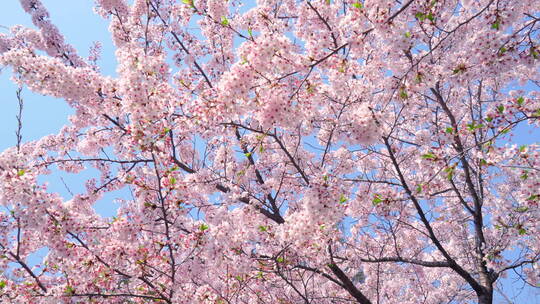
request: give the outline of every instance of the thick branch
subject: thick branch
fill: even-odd
[[[25,270],[35,281],[39,287],[42,291],[47,292],[47,289],[36,275],[31,269],[20,257],[20,256],[14,254],[10,252],[7,252],[7,254],[13,258],[16,262],[22,266]]]
[[[457,120],[441,95],[440,90],[439,83],[437,83],[435,88],[430,89],[435,96],[438,103],[449,118],[452,128],[455,130],[453,138],[455,148],[459,156],[465,177],[465,181],[470,195],[472,196],[474,204],[474,211],[473,215],[476,238],[476,250],[479,256],[479,261],[477,261],[482,282],[486,287],[490,287],[491,279],[485,261],[482,260],[484,256],[483,250],[482,248],[485,243],[485,238],[483,232],[483,222],[482,205],[483,203],[473,183],[470,164],[467,161],[464,147],[460,137],[459,136]]]
[[[349,278],[335,263],[332,263],[328,265],[330,269],[334,274],[342,283],[342,287],[347,290],[351,296],[355,298],[359,303],[364,304],[371,304],[371,302],[354,284]]]
[[[451,265],[447,262],[443,261],[426,261],[414,259],[410,259],[398,257],[381,257],[383,258],[365,259],[360,259],[362,262],[371,263],[397,262],[405,263],[423,266],[428,267],[448,267]]]
[[[411,200],[419,216],[421,221],[425,227],[431,240],[447,261],[450,267],[468,283],[475,291],[479,295],[485,294],[484,288],[473,278],[471,274],[464,269],[453,259],[440,242],[436,235],[419,202],[409,187],[399,165],[389,142],[388,137],[382,137],[387,148],[389,156],[402,184],[402,186]]]

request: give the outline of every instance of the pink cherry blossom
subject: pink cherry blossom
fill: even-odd
[[[231,0],[142,1],[98,0],[94,11],[110,23],[109,29],[116,48],[116,77],[103,75],[99,70],[100,45],[97,41],[87,58],[80,57],[54,24],[44,4],[38,0],[20,0],[23,9],[31,16],[34,27],[13,26],[8,34],[0,34],[0,66],[13,70],[14,82],[34,92],[65,100],[75,111],[61,131],[32,142],[22,142],[0,153],[0,297],[3,303],[394,303],[495,303],[496,288],[514,272],[530,290],[540,285],[540,145],[520,130],[527,129],[537,136],[540,123],[540,0],[509,1],[259,0],[255,2]],[[53,174],[62,172],[78,175],[85,189],[66,197],[52,190]],[[114,217],[106,217],[94,209],[104,202],[117,211]],[[35,266],[36,254],[45,252]]]

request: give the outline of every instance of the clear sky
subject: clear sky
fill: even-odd
[[[102,60],[99,61],[103,74],[114,75],[115,69],[114,48],[108,33],[108,23],[99,16],[93,13],[93,1],[89,0],[66,1],[52,0],[44,0],[43,2],[49,10],[51,18],[65,36],[67,42],[71,43],[78,51],[81,56],[87,57],[90,49],[94,41],[100,41],[103,46]],[[72,112],[63,101],[33,94],[27,90],[23,90],[25,105],[23,116],[24,124],[23,137],[24,141],[37,139],[44,135],[55,133],[67,122],[67,118]],[[17,111],[17,102],[15,94],[16,88],[9,80],[11,76],[8,70],[2,70],[0,77],[0,99],[1,103],[0,120],[0,146],[1,150],[13,145],[15,141],[14,132],[16,124],[15,115]],[[18,0],[3,0],[0,12],[0,31],[5,34],[9,31],[5,28],[18,24],[32,27],[31,18],[22,10]]]
[[[102,43],[102,56],[99,62],[101,72],[107,75],[115,75],[116,63],[114,54],[115,50],[108,31],[108,22],[93,12],[93,1],[89,0],[66,1],[52,0],[42,1],[49,11],[51,19],[64,35],[67,42],[74,46],[80,56],[87,58],[91,47],[96,40]],[[68,117],[75,112],[62,100],[33,93],[27,89],[23,89],[22,96],[24,101],[22,134],[24,142],[38,139],[45,135],[57,133],[62,127],[68,123]],[[18,109],[18,102],[16,96],[17,86],[10,81],[11,73],[10,69],[3,69],[0,76],[0,151],[15,145],[16,116]],[[71,192],[80,193],[84,192],[84,180],[94,175],[97,171],[85,170],[82,175],[75,178],[70,174],[55,172],[41,180],[47,182],[51,191],[59,192],[64,198],[69,199],[71,195],[64,184],[65,183]],[[34,28],[30,16],[25,13],[17,0],[4,0],[0,12],[0,31],[5,34],[9,31],[5,28],[20,24]],[[96,210],[107,217],[113,215],[117,206],[110,203],[115,194],[109,193],[106,199],[97,204]]]
[[[108,23],[99,16],[93,12],[93,1],[89,0],[64,1],[56,0],[41,0],[50,11],[52,21],[56,24],[64,35],[67,42],[73,45],[82,57],[87,57],[90,49],[94,41],[100,41],[102,45],[102,57],[99,64],[103,73],[109,75],[115,75],[115,66],[114,49],[108,31]],[[68,124],[68,116],[74,112],[62,100],[34,94],[24,88],[22,95],[24,100],[23,123],[23,142],[38,139],[45,135],[57,133],[63,125]],[[0,151],[16,144],[15,130],[17,125],[15,117],[18,111],[18,104],[15,93],[17,88],[9,79],[11,75],[10,71],[6,69],[0,73]],[[71,196],[64,183],[73,192],[83,192],[85,178],[92,176],[93,172],[89,170],[81,176],[72,176],[56,172],[42,180],[49,183],[51,191],[59,192],[65,199]],[[501,287],[513,302],[508,302],[498,295],[495,303],[535,304],[540,302],[540,292],[531,290],[520,283],[511,283],[515,280],[511,277],[505,280]],[[0,32],[7,33],[6,28],[17,24],[33,27],[29,16],[24,13],[17,0],[3,0],[0,12]],[[96,210],[106,216],[112,216],[116,209],[116,205],[111,203],[116,193],[110,193],[96,206]],[[513,139],[517,143],[530,143],[539,139],[532,139],[540,134],[537,130],[534,135],[527,127],[522,127]]]

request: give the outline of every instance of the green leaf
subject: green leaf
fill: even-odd
[[[427,19],[433,22],[435,19],[435,17],[433,16],[431,12],[426,16]]]
[[[459,63],[453,71],[453,74],[464,73],[467,69],[467,65],[463,64],[465,63],[460,63],[460,65]]]
[[[519,97],[518,99],[517,97],[517,104],[521,106],[521,104],[522,106],[524,102],[524,98],[523,97]]]
[[[539,195],[535,194],[534,194],[530,196],[525,200],[532,201],[533,201],[539,198]]]
[[[229,21],[224,15],[221,19],[221,25],[226,26],[230,25],[229,24]]]
[[[284,262],[284,258],[281,256],[279,257],[275,260],[279,263],[283,263]]]
[[[530,48],[530,53],[533,58],[536,59],[540,58],[540,55],[538,51],[533,47]]]
[[[423,13],[419,12],[415,14],[415,18],[421,21],[424,21],[426,19],[426,15]]]
[[[348,201],[347,196],[346,198],[343,194],[341,196],[340,195],[339,204],[343,204]]]
[[[356,2],[352,4],[352,6],[358,9],[362,9],[363,8],[363,4],[360,2]]]
[[[204,231],[209,229],[209,226],[208,225],[203,223],[203,225],[202,223],[199,227],[199,230]]]
[[[454,130],[452,127],[447,127],[445,130],[446,133],[451,134],[455,131]]]
[[[482,124],[477,124],[473,122],[474,123],[467,124],[467,127],[469,131],[473,131],[477,129],[479,129],[485,126]]]
[[[250,37],[253,37],[252,29],[250,28],[249,27],[247,31]]]
[[[407,99],[408,97],[408,95],[405,89],[403,88],[401,88],[399,93],[399,97],[402,99]]]
[[[265,226],[261,225],[257,228],[259,228],[259,231],[264,232],[268,231],[268,226]]]
[[[501,47],[499,50],[499,54],[501,55],[507,52],[507,49],[505,47]]]
[[[493,117],[488,117],[490,116],[486,117],[485,121],[486,120],[488,122],[489,122],[493,121]]]
[[[172,185],[176,184],[177,179],[175,177],[171,177],[169,180],[170,184]]]
[[[6,287],[7,283],[5,280],[1,280],[3,281],[0,281],[0,289],[4,289],[2,288]]]
[[[194,8],[193,0],[182,0],[182,4],[183,3],[190,6],[192,8]]]
[[[519,151],[522,152],[524,152],[526,150],[527,146],[528,145],[522,145],[519,147]]]
[[[523,235],[526,234],[526,230],[523,228],[519,228],[518,231],[519,235]]]
[[[407,32],[404,33],[404,36],[407,38],[411,38],[412,34],[411,33],[407,31]]]
[[[374,206],[376,206],[382,202],[383,202],[383,198],[379,194],[375,194],[373,199],[372,202]]]
[[[491,26],[492,29],[499,30],[500,28],[500,21],[498,20],[494,22]]]
[[[505,108],[504,105],[500,105],[498,106],[497,107],[497,111],[502,114],[503,113]]]
[[[24,169],[20,169],[19,171],[18,169],[17,175],[19,176],[23,176],[25,174],[25,170]]]
[[[66,294],[71,295],[75,293],[75,289],[71,286],[70,285],[66,286],[66,287],[64,291]]]
[[[429,153],[426,153],[420,156],[424,159],[431,160],[435,160],[437,159],[436,155],[431,152],[427,152]]]
[[[443,171],[447,174],[446,176],[448,180],[452,180],[454,173],[454,172],[455,167],[453,166],[449,166],[451,167],[446,167]]]
[[[423,75],[421,73],[417,73],[415,77],[415,81],[418,83],[422,83],[423,79]]]
[[[149,202],[144,202],[144,206],[147,207],[154,209],[158,207],[154,204]]]
[[[516,213],[517,212],[523,213],[528,211],[529,209],[529,208],[525,206],[522,206],[515,209]]]
[[[421,193],[422,191],[422,187],[423,189],[422,184],[418,184],[420,185],[417,185],[416,190],[417,193]]]
[[[520,177],[520,179],[525,180],[528,178],[528,172],[523,173]]]
[[[263,272],[259,271],[256,276],[257,278],[261,279],[265,278],[263,276]]]
[[[248,158],[251,157],[252,153],[250,152],[246,153],[243,154]]]

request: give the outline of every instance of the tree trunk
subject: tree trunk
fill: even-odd
[[[492,289],[491,291],[486,290],[484,294],[478,295],[478,304],[493,304],[493,293]]]

